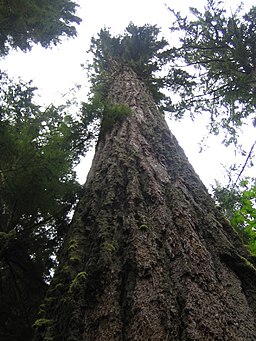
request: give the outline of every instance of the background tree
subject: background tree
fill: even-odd
[[[170,82],[167,82],[171,89],[179,95],[180,100],[172,105],[173,114],[181,117],[187,110],[193,116],[207,112],[210,116],[211,132],[216,133],[223,129],[227,132],[226,142],[236,142],[238,129],[249,116],[255,125],[255,114],[256,98],[255,94],[256,80],[256,33],[255,29],[256,23],[256,7],[252,7],[248,13],[241,15],[241,6],[233,15],[228,16],[223,1],[209,0],[203,13],[195,8],[190,8],[192,19],[183,16],[179,13],[174,13],[176,20],[171,29],[180,35],[180,45],[171,49],[166,53],[172,56],[172,66],[169,73]]]
[[[147,83],[154,76],[149,73],[146,80],[136,73],[132,61],[123,57],[132,53],[124,53],[129,46],[136,46],[138,52],[143,41],[139,32],[145,32],[143,26],[118,37],[112,37],[104,31],[93,43],[95,72],[93,90],[99,102],[103,105],[101,129],[92,166],[81,198],[60,254],[60,263],[40,311],[39,319],[35,322],[36,340],[168,340],[254,340],[256,332],[256,292],[254,284],[256,278],[255,261],[249,254],[228,222],[220,213],[165,123],[163,113],[159,111]],[[146,26],[148,42],[157,40],[155,27]],[[155,55],[150,53],[143,55],[144,62],[150,64]],[[111,124],[105,126],[106,118],[112,117]],[[140,59],[136,54],[134,64]]]
[[[84,154],[88,148],[94,131],[94,127],[89,128],[88,124],[89,118],[84,115],[82,119],[77,113],[76,118],[68,113],[68,108],[64,106],[58,107],[49,106],[45,111],[35,104],[33,100],[35,89],[32,85],[21,82],[15,83],[4,74],[1,74],[0,113],[0,265],[1,269],[0,282],[0,339],[8,341],[25,340],[31,340],[31,328],[40,303],[45,293],[56,259],[56,254],[70,219],[70,213],[81,192],[81,187],[76,180],[76,175],[73,169],[79,160],[79,156]]]
[[[35,0],[7,0],[0,2],[0,55],[6,55],[10,48],[18,48],[24,51],[30,50],[33,43],[37,44],[39,43],[44,47],[48,47],[52,44],[55,45],[60,42],[62,36],[73,37],[76,35],[76,29],[74,24],[79,24],[82,20],[75,15],[77,5],[75,2],[67,0],[43,0],[39,2]]]
[[[58,107],[50,106],[44,111],[32,101],[35,90],[30,84],[12,82],[5,74],[1,72],[0,91],[0,237],[0,298],[1,302],[0,313],[0,339],[10,341],[31,340],[31,328],[40,303],[47,287],[51,272],[56,261],[56,251],[60,244],[69,220],[69,214],[81,191],[81,187],[77,182],[73,167],[78,161],[79,155],[83,155],[87,148],[93,131],[88,128],[88,117],[74,117],[66,112],[67,106]],[[63,36],[73,37],[77,34],[74,24],[79,24],[81,20],[75,14],[77,5],[73,2],[64,0],[52,1],[8,1],[0,1],[0,56],[6,55],[12,47],[24,51],[30,50],[34,43],[39,43],[44,47],[59,43]]]

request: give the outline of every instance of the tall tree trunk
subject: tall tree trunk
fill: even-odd
[[[144,85],[130,68],[120,66],[112,75],[113,79],[109,94],[112,102],[125,103],[132,109],[132,115],[122,121],[118,121],[110,128],[102,128],[91,170],[84,188],[84,195],[78,206],[61,254],[60,263],[41,311],[40,319],[36,321],[36,340],[74,341],[141,340],[177,340],[238,340],[256,340],[255,316],[256,312],[256,271],[248,254],[235,233],[215,205],[167,126],[162,113],[158,111],[151,96]]]

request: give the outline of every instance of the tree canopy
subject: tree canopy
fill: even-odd
[[[30,50],[33,43],[37,44],[39,43],[44,47],[48,47],[53,44],[55,45],[60,42],[62,36],[73,37],[76,35],[76,29],[74,25],[80,23],[81,19],[75,15],[77,6],[78,6],[75,2],[68,0],[43,0],[39,1],[35,0],[15,0],[9,1],[0,1],[0,55],[6,55],[11,48],[18,48],[24,51]]]
[[[102,29],[96,38],[92,38],[91,51],[94,57],[90,70],[92,71],[92,77],[93,91],[99,91],[98,83],[102,88],[100,93],[104,93],[105,87],[108,86],[108,74],[111,74],[111,63],[114,61],[119,62],[132,68],[144,82],[153,95],[158,105],[162,100],[166,99],[163,93],[160,91],[163,86],[163,78],[158,73],[166,62],[167,58],[163,53],[168,44],[164,38],[159,38],[160,29],[154,25],[137,26],[130,22],[123,35],[112,36],[108,29]]]
[[[237,129],[250,115],[255,125],[256,85],[256,7],[252,7],[250,11],[243,16],[241,7],[234,13],[228,15],[223,2],[216,0],[208,0],[207,5],[202,13],[195,8],[190,8],[191,16],[185,17],[180,13],[173,12],[176,20],[171,29],[175,33],[179,32],[180,42],[179,47],[174,47],[168,51],[172,58],[172,63],[169,73],[169,87],[179,95],[179,101],[173,104],[171,109],[175,115],[181,117],[187,109],[192,115],[207,112],[210,116],[212,133],[217,133],[222,129],[226,130],[228,136],[227,143],[236,141]]]

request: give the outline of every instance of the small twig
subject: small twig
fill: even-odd
[[[235,180],[234,186],[236,185],[239,179],[244,171],[249,160],[252,154],[254,148],[256,144],[256,139],[252,146],[250,150],[243,166],[238,176],[237,177],[236,182]]]

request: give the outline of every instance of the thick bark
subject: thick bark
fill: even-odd
[[[111,129],[102,129],[92,167],[84,188],[84,195],[78,206],[66,241],[63,248],[59,266],[42,310],[42,322],[37,331],[37,340],[79,340],[90,341],[123,340],[128,341],[141,340],[222,340],[256,340],[255,316],[256,312],[256,291],[255,287],[256,271],[249,256],[235,233],[216,207],[212,200],[167,126],[162,113],[158,111],[151,96],[143,84],[130,69],[121,66],[114,74],[109,96],[115,102],[128,104],[132,111],[132,116],[115,123]]]

